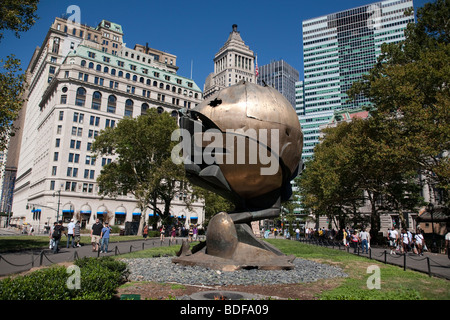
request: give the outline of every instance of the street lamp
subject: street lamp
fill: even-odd
[[[57,223],[59,220],[59,216],[60,202],[60,197],[61,189],[59,190],[58,191],[53,193],[53,197],[57,196],[55,195],[58,194],[58,198],[57,211],[56,219]]]
[[[435,253],[436,251],[437,253],[437,246],[435,237],[434,226],[434,216],[433,218],[434,211],[434,207],[433,203],[430,202],[428,205],[428,211],[430,212],[432,227],[432,241],[431,252]]]

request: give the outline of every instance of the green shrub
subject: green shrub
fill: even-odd
[[[111,299],[117,287],[123,282],[126,275],[126,264],[108,257],[102,258],[85,258],[77,260],[75,263],[80,269],[80,289],[69,289],[67,286],[67,281],[71,275],[65,267],[52,267],[36,271],[28,275],[11,278],[7,278],[0,281],[0,300],[107,300]]]

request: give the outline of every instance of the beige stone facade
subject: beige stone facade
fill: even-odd
[[[192,108],[202,101],[202,92],[193,80],[177,75],[176,56],[138,44],[132,49],[125,46],[121,25],[103,20],[97,27],[91,27],[56,18],[48,32],[41,47],[37,48],[27,70],[28,81],[27,102],[22,109],[20,117],[20,129],[11,141],[13,154],[10,165],[17,167],[11,223],[18,225],[26,223],[34,226],[35,230],[42,230],[45,224],[52,224],[56,219],[56,215],[66,223],[74,215],[89,229],[96,217],[106,217],[112,225],[124,226],[126,222],[135,221],[141,213],[136,208],[136,200],[129,194],[114,199],[100,197],[96,180],[104,165],[115,160],[107,157],[95,159],[90,150],[95,137],[105,128],[114,126],[125,116],[135,117],[145,113],[150,107],[162,112],[167,112],[177,118],[179,108]],[[171,215],[186,218],[186,223],[203,223],[203,202],[195,201],[190,212],[182,200],[186,195],[181,194],[172,201]],[[145,212],[146,216],[154,212]]]
[[[252,83],[256,83],[255,64],[255,56],[252,50],[245,43],[242,39],[240,33],[237,29],[237,25],[233,25],[227,41],[225,43],[216,54],[214,58],[214,72],[209,75],[205,81],[203,97],[206,98],[210,96],[221,89],[235,84],[242,80],[244,80]]]

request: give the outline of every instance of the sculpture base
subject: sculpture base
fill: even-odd
[[[172,259],[173,263],[189,266],[201,266],[215,270],[228,271],[233,271],[241,269],[282,270],[287,270],[295,268],[292,262],[295,258],[293,255],[289,256],[284,255],[281,251],[267,243],[257,239],[254,235],[250,226],[246,224],[234,224],[227,213],[221,212],[211,219],[208,229],[206,240],[190,250],[187,241],[184,241],[180,250],[177,255],[179,257]]]

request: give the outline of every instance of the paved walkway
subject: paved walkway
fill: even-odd
[[[76,248],[65,248],[65,241],[63,241],[63,246],[58,254],[53,254],[50,249],[38,250],[27,250],[16,252],[0,254],[0,276],[5,276],[29,270],[34,267],[47,266],[57,263],[72,261],[76,258],[106,256],[111,256],[147,249],[152,247],[173,245],[180,249],[182,238],[177,238],[174,243],[170,243],[167,237],[163,243],[159,238],[150,238],[147,240],[139,240],[116,242],[109,243],[109,248],[107,253],[92,252],[92,245],[87,245]],[[423,256],[418,256],[413,254],[399,255],[389,255],[390,249],[372,247],[369,254],[356,252],[361,256],[398,266],[405,269],[410,269],[450,280],[450,260],[447,255],[426,252]],[[353,254],[353,249],[348,249],[342,246],[330,243],[322,243],[321,245],[338,250],[347,250],[349,254]]]
[[[58,263],[73,261],[77,258],[89,257],[110,256],[127,253],[160,246],[167,246],[171,245],[176,246],[178,250],[181,246],[182,238],[177,238],[172,244],[167,237],[163,242],[158,238],[150,238],[146,240],[138,240],[115,242],[110,242],[107,253],[92,252],[92,245],[86,245],[75,248],[66,248],[66,243],[63,236],[62,247],[60,243],[60,247],[59,253],[55,254],[48,248],[44,249],[25,250],[7,253],[0,253],[0,276],[4,276],[27,271],[33,268],[41,266],[49,266]]]

